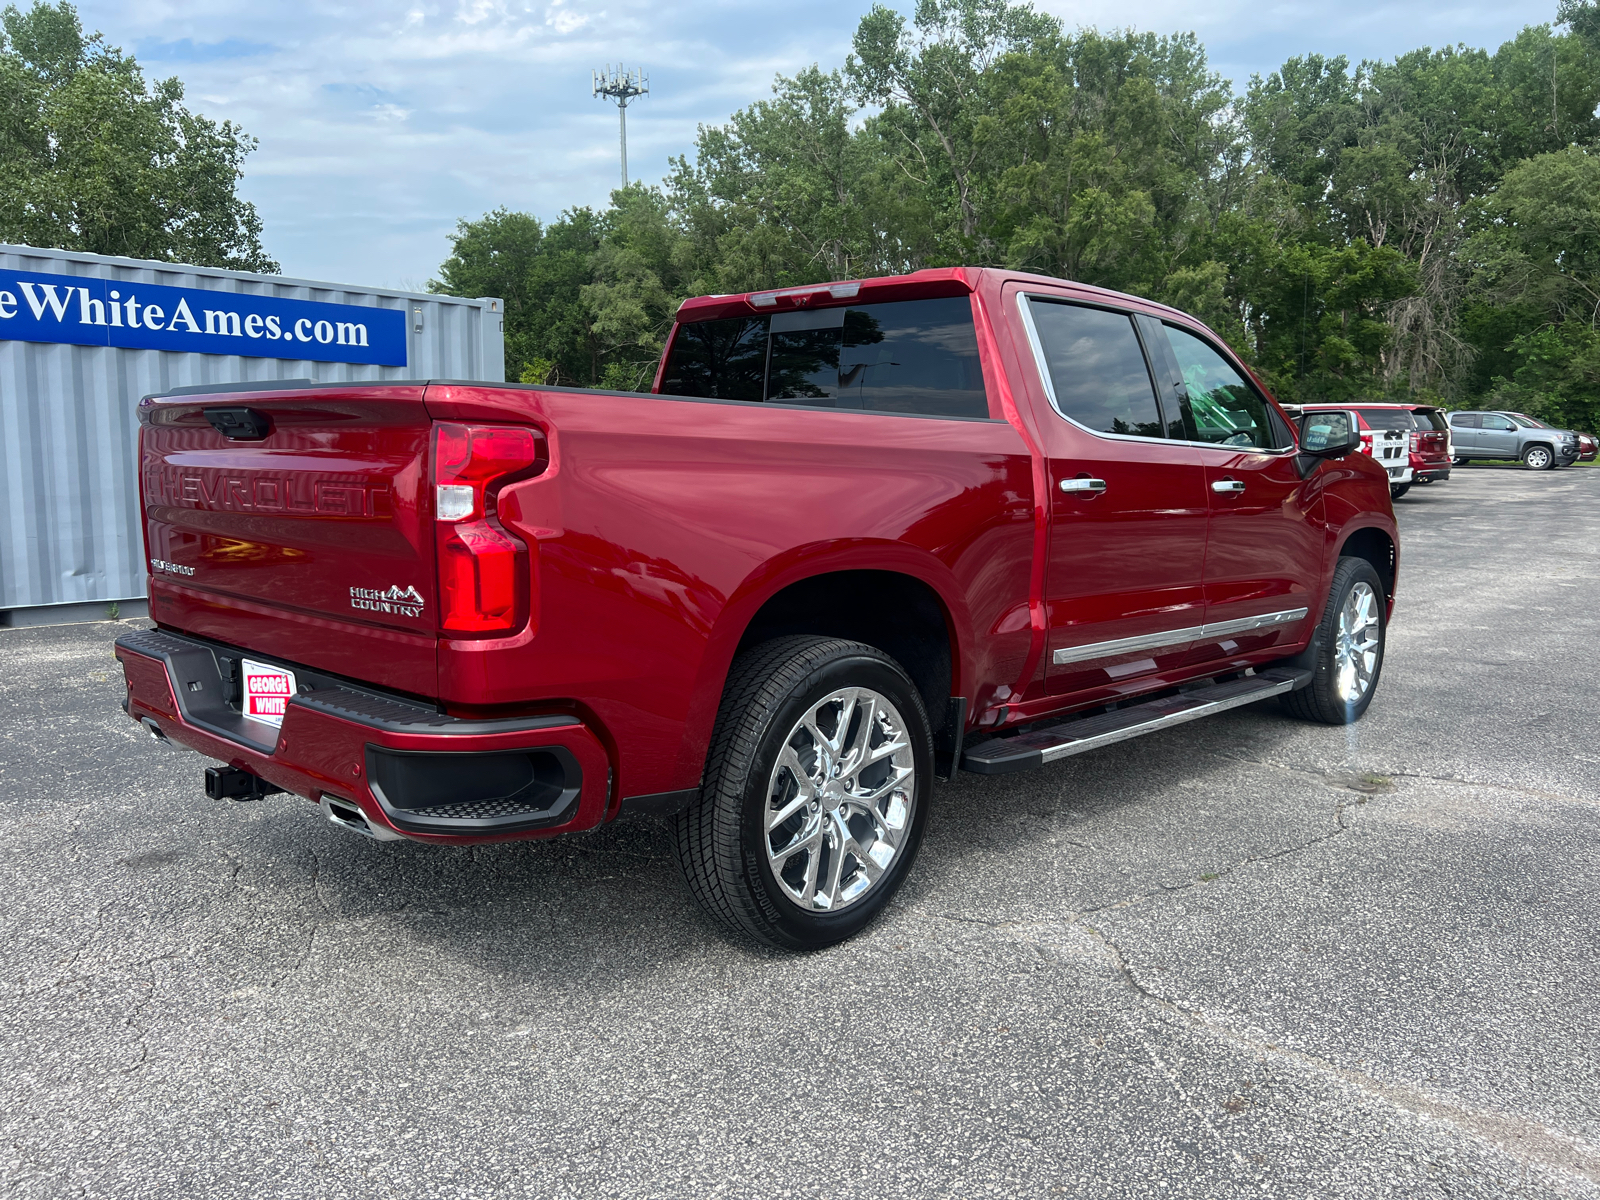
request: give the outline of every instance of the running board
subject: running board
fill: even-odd
[[[1005,774],[1028,770],[1075,755],[1295,690],[1311,682],[1312,671],[1273,667],[1254,675],[1123,708],[1036,729],[1013,737],[998,737],[966,749],[961,762],[963,770],[983,774]]]

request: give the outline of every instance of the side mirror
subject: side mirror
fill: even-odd
[[[1361,435],[1359,423],[1355,413],[1348,411],[1324,411],[1301,415],[1299,423],[1300,455],[1314,459],[1335,459],[1361,450]]]

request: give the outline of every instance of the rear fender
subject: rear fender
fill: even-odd
[[[872,571],[902,574],[929,586],[942,606],[951,646],[951,695],[968,695],[972,673],[971,615],[963,594],[949,568],[933,554],[906,543],[871,539],[861,539],[798,547],[773,558],[746,577],[724,606],[711,631],[695,682],[687,716],[677,774],[689,786],[698,786],[729,669],[742,638],[763,605],[786,588],[810,578],[842,571]]]

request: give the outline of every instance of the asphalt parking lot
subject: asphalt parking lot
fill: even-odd
[[[1347,730],[1295,723],[1268,703],[1097,752],[1030,776],[961,779],[939,790],[918,870],[885,920],[851,944],[808,957],[778,957],[726,939],[701,917],[676,874],[659,827],[637,823],[562,842],[456,850],[370,842],[331,826],[302,799],[208,803],[200,789],[201,757],[157,748],[120,713],[112,623],[0,632],[0,865],[0,1194],[9,1197],[343,1197],[1600,1196],[1600,469],[1470,471],[1402,498],[1403,580],[1380,692],[1364,722]]]

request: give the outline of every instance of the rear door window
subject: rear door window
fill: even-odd
[[[1452,413],[1449,419],[1451,425],[1457,428],[1481,428],[1481,413]]]
[[[988,418],[989,412],[969,298],[962,296],[777,313],[771,316],[681,324],[662,379],[662,393],[955,418]]]
[[[1062,415],[1090,430],[1101,433],[1158,438],[1164,437],[1153,381],[1131,317],[1125,313],[1034,297],[1027,301],[1051,391],[1051,400]]]

